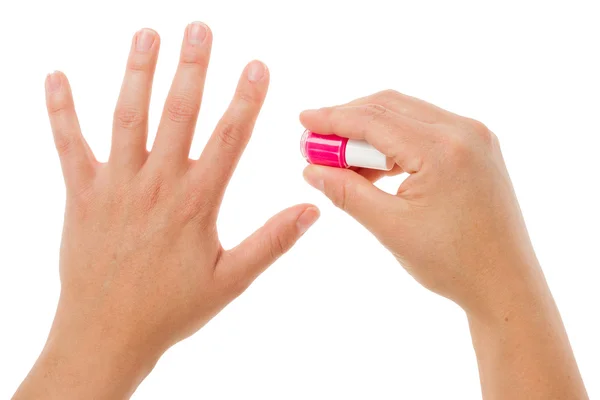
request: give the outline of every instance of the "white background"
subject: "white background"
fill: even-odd
[[[9,398],[32,365],[45,341],[59,293],[57,262],[64,197],[62,178],[45,112],[43,84],[46,73],[60,68],[70,77],[84,133],[99,159],[105,160],[109,150],[111,119],[133,33],[141,27],[152,27],[162,35],[162,46],[152,105],[152,127],[156,125],[175,67],[185,24],[197,19],[209,23],[214,33],[213,55],[193,156],[198,154],[229,100],[245,63],[256,57],[267,63],[272,73],[271,90],[253,138],[228,191],[219,226],[224,245],[233,246],[278,210],[303,201],[315,202],[322,210],[322,218],[294,249],[265,274],[249,290],[195,336],[169,350],[133,398],[139,399],[480,399],[477,368],[464,315],[457,306],[422,289],[367,232],[302,181],[298,140],[302,130],[296,117],[301,109],[336,104],[389,87],[419,97],[455,112],[484,121],[499,137],[536,249],[564,319],[591,398],[600,397],[599,246],[600,63],[598,57],[600,26],[594,1],[318,1],[127,0],[97,2],[56,0],[0,2],[0,398]],[[391,190],[398,179],[382,184]]]

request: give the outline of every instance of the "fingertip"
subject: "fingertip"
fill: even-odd
[[[212,37],[211,32],[207,25],[201,22],[191,22],[185,29],[183,42],[181,47],[180,64],[185,67],[192,67],[194,71],[199,67],[203,69],[203,76],[206,72],[206,68],[208,67],[212,46]]]
[[[265,63],[259,60],[253,60],[248,64],[246,68],[246,72],[247,78],[251,83],[268,82],[270,75],[269,70]]]
[[[186,28],[185,33],[185,39],[186,43],[192,46],[199,46],[208,45],[212,44],[212,32],[210,28],[206,23],[199,21],[194,21],[189,24]]]
[[[309,122],[318,114],[318,110],[316,109],[308,109],[303,111],[299,114],[299,118],[301,122],[304,125]]]
[[[341,168],[311,164],[304,168],[303,175],[307,182],[318,189],[322,189],[322,181],[339,180],[348,177],[348,175],[355,176],[360,176],[357,172],[351,169]]]
[[[302,125],[307,129],[316,133],[326,135],[335,133],[333,128],[328,118],[328,108],[321,108],[319,109],[311,109],[302,111],[299,116],[299,119]]]
[[[301,213],[296,222],[297,227],[300,235],[304,234],[320,217],[320,211],[316,206],[310,205]]]
[[[143,28],[136,32],[133,38],[133,47],[137,52],[144,53],[150,51],[153,47],[159,40],[158,33],[152,29],[148,28]]]
[[[46,103],[49,114],[52,115],[65,110],[69,110],[73,108],[73,101],[70,86],[66,75],[60,71],[55,71],[47,75],[45,83]]]
[[[310,165],[305,168],[303,172],[303,176],[306,182],[313,187],[318,190],[323,191],[324,189],[324,182],[323,171],[324,167],[319,166],[315,165]]]
[[[62,88],[64,79],[65,78],[64,74],[60,71],[55,71],[50,73],[46,76],[45,85],[46,92],[49,94],[57,92]]]
[[[159,33],[155,30],[151,28],[143,28],[146,29],[154,34],[154,41],[152,50],[154,51],[158,51],[160,47],[162,40],[162,39]]]

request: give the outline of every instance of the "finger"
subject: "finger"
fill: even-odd
[[[233,99],[208,142],[202,154],[193,171],[194,180],[214,196],[213,200],[216,204],[220,203],[226,187],[249,140],[259,113],[267,93],[269,81],[269,75],[268,70],[264,64],[258,61],[253,61],[246,68],[239,81],[237,89]]]
[[[262,227],[236,247],[226,252],[217,267],[217,272],[227,275],[235,280],[240,279],[248,283],[252,281],[281,256],[289,250],[296,242],[316,221],[319,217],[319,210],[314,206],[305,204],[292,207],[281,212],[272,218]]]
[[[420,99],[400,93],[394,90],[385,90],[380,92],[351,101],[343,106],[361,106],[369,104],[377,104],[397,113],[417,120],[426,123],[436,123],[448,121],[457,116],[452,113]]]
[[[403,200],[387,193],[376,187],[365,178],[351,170],[312,165],[304,169],[304,178],[310,185],[324,193],[337,207],[345,211],[372,232],[376,235],[380,235],[391,225],[389,216],[397,212],[398,206]]]
[[[148,114],[153,80],[160,43],[159,35],[151,29],[143,29],[134,36],[131,48],[124,79],[114,116],[112,146],[109,162],[132,172],[138,171],[146,160],[147,154],[146,148],[148,124]]]
[[[182,47],[179,65],[167,99],[152,152],[149,157],[153,159],[168,159],[170,163],[187,164],[191,145],[200,107],[210,55],[212,40],[212,35],[208,27],[200,22],[194,22],[187,27]]]
[[[390,171],[378,170],[366,168],[358,168],[353,171],[362,176],[366,179],[372,183],[374,183],[383,178],[387,176],[395,176],[400,174],[404,172],[400,166],[396,164]]]
[[[66,77],[60,72],[55,72],[46,78],[46,95],[47,107],[55,143],[60,159],[67,190],[72,191],[77,191],[88,185],[95,173],[96,160],[82,135],[75,109],[70,86]]]
[[[302,124],[309,130],[323,134],[335,134],[352,139],[360,139],[365,140],[381,152],[394,159],[406,172],[413,173],[420,169],[423,150],[431,139],[429,135],[432,126],[396,113],[380,105],[371,104],[362,106],[335,107],[304,111],[300,117]]]

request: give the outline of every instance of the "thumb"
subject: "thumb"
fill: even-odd
[[[221,263],[216,267],[235,281],[250,283],[281,256],[289,250],[296,242],[316,221],[319,217],[319,211],[315,206],[304,204],[289,208],[279,213],[266,222],[264,226],[259,229],[234,248],[224,253]]]
[[[304,170],[304,178],[309,184],[322,192],[339,208],[345,211],[377,236],[381,235],[390,224],[392,214],[397,207],[398,198],[379,189],[363,176],[351,170],[311,165]]]

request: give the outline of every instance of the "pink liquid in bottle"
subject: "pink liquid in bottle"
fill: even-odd
[[[354,140],[331,134],[325,135],[306,130],[302,136],[301,141],[301,152],[303,156],[309,163],[314,164],[340,168],[357,167],[391,171],[395,163],[393,159],[388,157],[363,140]]]
[[[302,136],[301,141],[301,152],[303,156],[309,163],[341,168],[348,168],[345,158],[345,152],[348,139],[333,135],[322,135],[306,130]]]

